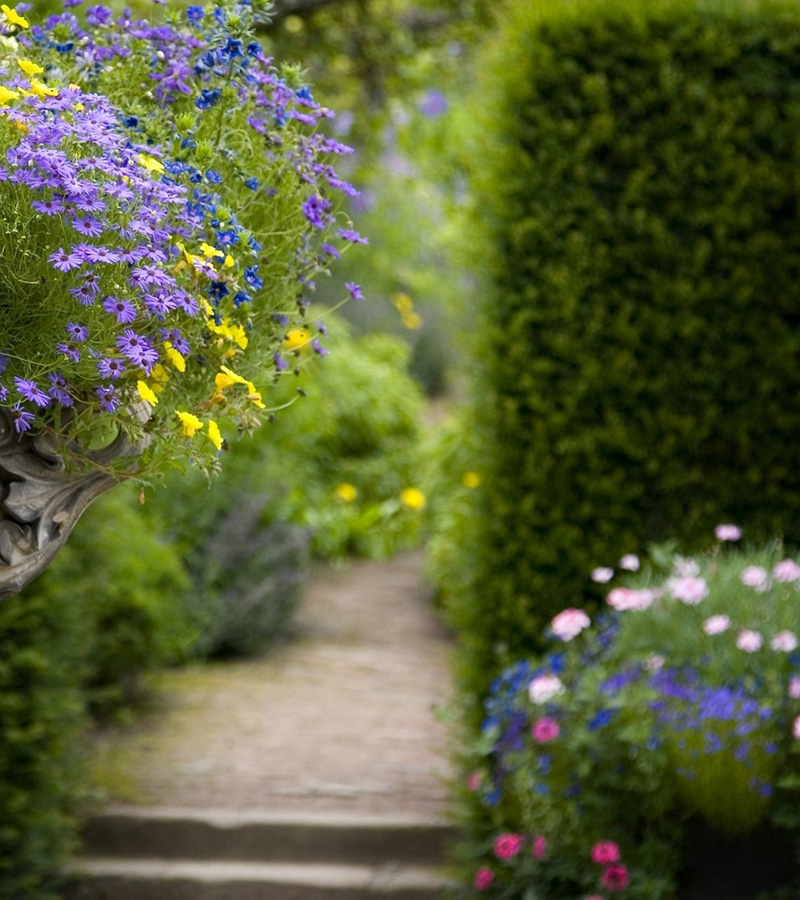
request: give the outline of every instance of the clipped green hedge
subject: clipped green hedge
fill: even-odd
[[[705,542],[719,521],[738,522],[753,540],[783,534],[789,543],[800,540],[800,355],[800,220],[800,9],[792,3],[679,0],[579,0],[534,4],[518,0],[494,56],[481,104],[490,117],[478,166],[480,212],[490,224],[486,247],[494,269],[494,286],[485,309],[479,414],[483,419],[486,475],[472,540],[477,573],[469,589],[451,601],[451,614],[469,646],[467,685],[481,692],[502,661],[539,648],[543,625],[560,609],[583,601],[592,589],[588,573],[652,542],[680,535],[684,547]]]

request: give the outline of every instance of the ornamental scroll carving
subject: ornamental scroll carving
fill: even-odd
[[[63,459],[63,444],[51,433],[15,433],[10,412],[0,408],[0,600],[13,596],[44,570],[64,544],[80,516],[93,500],[118,483],[119,477],[108,473],[110,464],[120,457],[135,457],[141,453],[147,443],[133,444],[122,433],[109,445],[101,450],[83,453],[89,464],[77,469],[68,469]],[[141,415],[146,418],[149,411],[144,410]]]

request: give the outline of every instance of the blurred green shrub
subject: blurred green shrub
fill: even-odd
[[[485,114],[475,175],[495,284],[486,302],[479,359],[484,369],[477,404],[486,469],[471,547],[476,577],[449,602],[453,621],[470,630],[470,688],[481,693],[502,663],[539,648],[543,625],[557,611],[590,593],[589,571],[680,531],[690,551],[719,520],[740,522],[755,541],[781,533],[790,544],[800,540],[800,475],[790,456],[800,437],[800,318],[795,297],[800,263],[800,141],[800,88],[790,73],[800,72],[800,13],[788,2],[733,2],[578,0],[568,4],[517,4],[495,52],[480,104]]]
[[[0,896],[5,900],[49,900],[56,897],[57,868],[75,848],[76,818],[85,789],[78,752],[81,732],[85,724],[84,704],[79,685],[82,667],[80,613],[63,594],[56,598],[35,590],[35,582],[24,595],[0,602]]]

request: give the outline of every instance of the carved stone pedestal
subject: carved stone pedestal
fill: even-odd
[[[0,600],[14,595],[44,570],[64,544],[80,516],[92,501],[116,484],[118,480],[106,471],[114,460],[122,456],[137,456],[144,446],[134,446],[121,434],[105,449],[84,454],[94,464],[71,470],[66,468],[57,437],[46,433],[16,433],[8,410],[0,409]]]

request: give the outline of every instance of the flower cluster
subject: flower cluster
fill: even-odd
[[[350,245],[365,242],[348,221],[338,224],[333,195],[358,193],[337,175],[329,160],[350,150],[319,131],[319,123],[334,114],[319,105],[291,68],[278,69],[253,37],[254,16],[247,0],[206,8],[195,5],[156,24],[94,5],[79,14],[77,0],[65,0],[69,9],[33,27],[20,10],[4,10],[0,54],[0,203],[4,209],[0,271],[6,298],[0,361],[0,403],[10,411],[16,431],[52,427],[70,441],[72,449],[89,444],[100,430],[141,430],[141,405],[147,409],[148,461],[184,454],[209,464],[222,445],[224,428],[247,429],[257,424],[265,387],[307,362],[306,347],[320,357],[328,352],[304,324],[313,278]],[[348,285],[345,299],[363,297],[358,285]]]
[[[747,834],[771,816],[781,817],[798,802],[800,743],[800,657],[798,653],[800,568],[777,544],[758,554],[732,552],[719,543],[705,556],[689,559],[675,556],[663,572],[625,558],[630,584],[608,587],[607,606],[593,625],[587,612],[571,607],[556,615],[547,632],[562,648],[542,661],[521,661],[494,681],[485,704],[486,714],[467,785],[505,838],[499,847],[516,849],[509,836],[548,834],[548,867],[497,867],[504,857],[493,845],[494,861],[480,868],[472,887],[501,896],[523,895],[527,887],[544,900],[582,900],[592,888],[591,873],[582,861],[587,839],[594,839],[591,861],[603,867],[600,891],[610,892],[648,883],[647,897],[671,897],[677,875],[674,865],[683,820],[698,816],[709,826],[730,834]],[[732,525],[717,530],[719,542],[738,540],[742,534]],[[615,572],[594,570],[592,580],[610,583]],[[619,846],[627,847],[625,864],[620,863]]]

